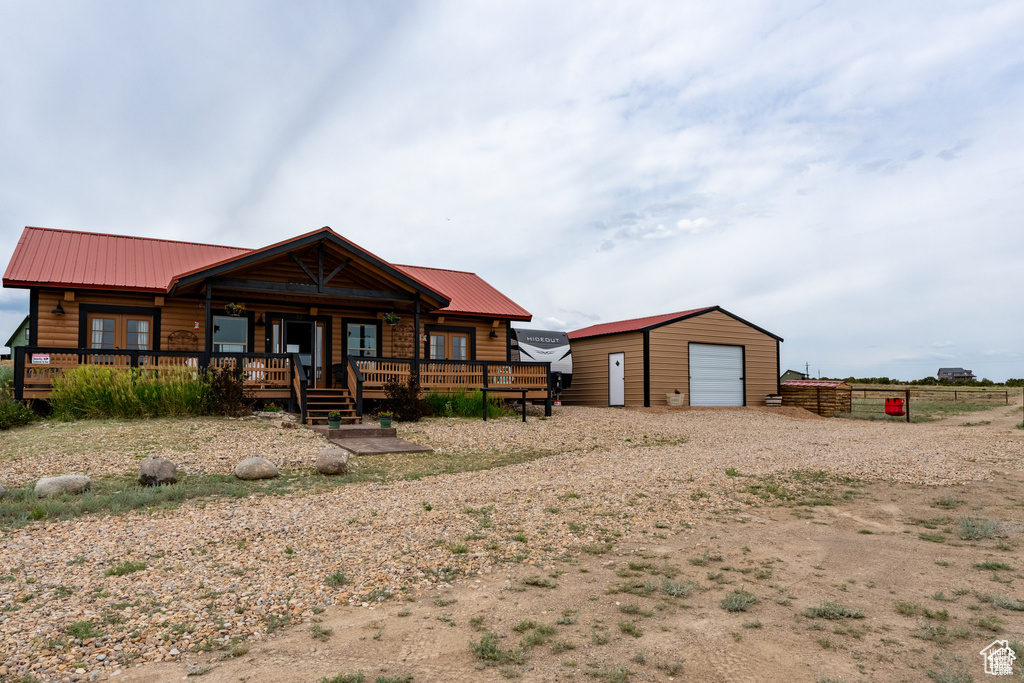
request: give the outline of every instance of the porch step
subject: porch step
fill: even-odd
[[[361,420],[356,414],[355,402],[348,390],[344,388],[335,388],[331,389],[306,389],[306,423],[310,425],[321,423],[326,424],[329,413],[335,411],[340,412],[342,422],[351,423],[357,423]]]

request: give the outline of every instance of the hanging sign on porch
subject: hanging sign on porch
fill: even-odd
[[[50,354],[41,354],[33,353],[31,356],[31,364],[50,364]]]

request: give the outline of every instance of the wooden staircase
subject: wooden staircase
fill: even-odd
[[[330,412],[336,410],[342,415],[341,422],[347,424],[359,424],[361,419],[356,414],[355,401],[347,388],[337,387],[328,389],[320,389],[306,388],[306,424],[327,424],[327,417]]]

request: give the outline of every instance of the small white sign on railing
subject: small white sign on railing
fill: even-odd
[[[33,353],[31,356],[31,364],[50,364],[50,354]]]

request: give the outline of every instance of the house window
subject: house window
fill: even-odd
[[[88,315],[89,348],[140,350],[148,350],[152,348],[152,337],[153,317],[128,314],[96,313]]]
[[[470,360],[469,334],[460,332],[447,332],[431,331],[429,339],[429,358],[433,360],[446,360],[466,361]]]
[[[376,324],[346,323],[347,345],[347,354],[352,356],[369,357],[376,357],[378,353],[378,340],[377,335],[378,329]]]
[[[213,316],[213,351],[219,353],[243,353],[247,351],[248,329],[248,319],[243,317]]]

